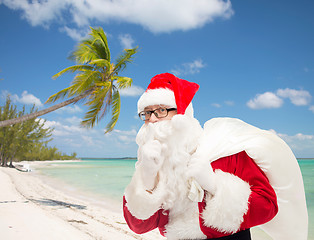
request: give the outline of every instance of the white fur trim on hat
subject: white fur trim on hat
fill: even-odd
[[[144,93],[140,98],[138,101],[138,113],[139,113],[145,109],[143,108],[153,105],[165,105],[169,107],[176,108],[176,103],[175,99],[174,92],[169,89],[163,88],[159,88],[157,89],[150,89],[145,92]]]
[[[192,101],[188,106],[185,111],[185,114],[183,115],[188,116],[193,118],[194,116],[194,111],[192,103]]]

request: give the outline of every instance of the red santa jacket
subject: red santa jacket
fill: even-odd
[[[277,214],[278,210],[276,194],[264,173],[251,158],[247,155],[245,151],[229,156],[221,158],[211,163],[213,169],[219,180],[215,195],[205,194],[203,201],[198,203],[199,213],[199,225],[201,230],[207,238],[216,238],[225,236],[268,222]],[[135,217],[131,212],[125,197],[123,198],[123,205],[124,217],[130,229],[139,234],[145,233],[159,227],[161,235],[165,236],[169,219],[169,212],[162,209],[157,210],[153,215],[146,219],[140,219]]]

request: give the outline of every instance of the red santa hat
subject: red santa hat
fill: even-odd
[[[138,102],[138,113],[144,110],[145,107],[152,105],[164,105],[173,108],[177,108],[177,114],[185,114],[188,112],[193,115],[193,111],[191,102],[195,94],[199,88],[198,84],[181,79],[169,73],[163,73],[153,77],[150,84],[148,85],[147,89],[144,93],[140,98]]]

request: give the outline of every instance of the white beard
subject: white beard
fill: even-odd
[[[189,180],[186,173],[191,156],[196,150],[198,146],[200,137],[203,130],[198,121],[194,118],[183,115],[176,115],[169,121],[163,121],[152,124],[145,124],[140,130],[137,136],[136,141],[139,146],[139,152],[142,145],[151,140],[158,140],[163,145],[161,155],[164,161],[159,172],[159,179],[158,186],[163,189],[164,199],[161,207],[165,210],[169,210],[169,221],[166,227],[166,236],[168,240],[187,239],[203,239],[207,237],[201,231],[199,225],[199,217],[198,204],[192,201],[187,197],[190,189]]]
[[[202,128],[196,119],[183,115],[175,115],[171,120],[167,120],[154,123],[144,124],[138,133],[136,141],[139,146],[139,152],[142,145],[151,140],[157,140],[164,146],[161,155],[165,158],[159,173],[159,184],[163,185],[167,194],[166,200],[163,204],[163,208],[167,210],[172,208],[175,201],[186,199],[189,189],[189,185],[186,173],[187,167],[192,153],[194,153],[198,145],[199,138],[202,132]]]

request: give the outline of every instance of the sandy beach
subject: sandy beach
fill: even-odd
[[[47,184],[44,177],[30,172],[21,172],[15,169],[0,167],[0,182],[2,187],[0,193],[0,227],[1,239],[10,240],[16,240],[20,239],[27,240],[61,240],[63,239],[68,240],[103,239],[132,240],[136,239],[145,240],[153,240],[166,239],[159,234],[157,229],[152,232],[141,235],[134,234],[128,227],[123,217],[122,208],[119,203],[113,204],[109,202],[105,203],[100,206],[93,201],[88,201],[88,198],[78,198],[66,192],[64,188],[55,182],[54,184]],[[252,236],[254,240],[264,240],[271,239],[264,232],[257,228],[252,230]],[[44,162],[31,162],[31,168],[39,164],[47,164]]]
[[[77,240],[94,239],[123,239],[130,240],[137,239],[150,240],[163,239],[157,231],[142,235],[138,235],[129,230],[122,215],[122,211],[117,211],[114,209],[102,208],[72,197],[58,190],[58,186],[53,188],[43,183],[41,179],[28,172],[21,172],[14,169],[0,167],[0,181],[1,185],[0,198],[0,227],[1,239],[10,240],[16,240],[20,239],[27,240],[34,240],[65,239],[69,240],[73,239]]]

